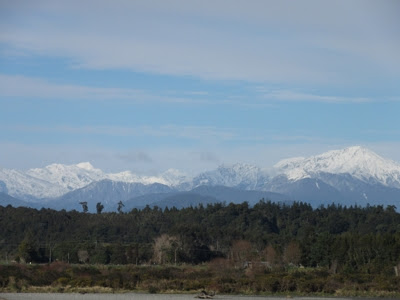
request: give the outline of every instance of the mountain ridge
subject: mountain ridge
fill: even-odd
[[[69,203],[74,200],[74,208],[78,207],[77,202],[86,199],[96,199],[104,204],[109,208],[108,204],[115,206],[115,201],[126,200],[152,193],[189,192],[204,186],[233,188],[239,191],[251,191],[276,193],[287,198],[312,203],[316,205],[334,202],[352,205],[358,203],[385,203],[398,202],[400,198],[400,164],[391,160],[386,159],[367,149],[359,146],[354,146],[342,149],[329,151],[318,155],[307,157],[296,157],[282,160],[274,165],[271,172],[257,166],[239,163],[232,165],[222,165],[215,169],[204,172],[192,177],[174,169],[170,169],[156,176],[150,176],[138,175],[128,171],[117,173],[106,173],[86,161],[75,165],[52,164],[43,168],[31,169],[25,172],[14,170],[0,169],[0,191],[25,201],[35,203],[45,203],[50,206],[58,201]],[[141,194],[130,193],[131,189],[144,190]],[[233,199],[232,193],[226,189],[225,201],[229,195]],[[216,198],[214,194],[206,194],[201,196]],[[212,192],[216,193],[217,189]]]
[[[373,181],[381,183],[385,185],[400,188],[400,164],[391,160],[385,159],[373,152],[360,146],[354,146],[343,149],[337,150],[332,150],[318,155],[305,158],[295,158],[282,160],[275,165],[274,168],[287,175],[289,179],[294,180],[305,178],[320,172],[336,174],[343,174],[348,173],[354,177],[364,181]]]

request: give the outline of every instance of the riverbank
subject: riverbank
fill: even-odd
[[[15,292],[20,293],[119,293],[174,294],[195,294],[202,290],[214,291],[219,295],[230,294],[276,296],[308,296],[331,297],[373,297],[400,298],[400,278],[390,274],[331,274],[328,270],[319,268],[309,269],[296,268],[289,270],[281,270],[271,271],[259,268],[236,268],[230,265],[212,264],[193,266],[142,266],[126,265],[122,266],[98,265],[72,265],[64,263],[53,263],[41,265],[30,265],[18,264],[0,265],[0,292],[5,293]]]

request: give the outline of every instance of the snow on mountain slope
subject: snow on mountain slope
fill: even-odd
[[[315,177],[318,173],[349,174],[354,177],[368,183],[380,183],[387,186],[400,188],[400,164],[390,160],[385,159],[373,152],[365,148],[358,146],[354,146],[345,149],[329,151],[320,155],[314,156],[307,158],[295,158],[283,160],[277,163],[274,167],[278,173],[284,173],[289,180],[297,181],[301,179]]]
[[[28,170],[26,174],[64,188],[64,193],[83,187],[91,183],[91,182],[100,180],[104,178],[105,175],[100,169],[96,169],[88,162],[73,165],[53,164],[47,166],[43,168],[37,168]]]
[[[0,180],[6,185],[7,193],[12,196],[24,200],[31,200],[36,198],[55,197],[60,195],[64,193],[65,189],[59,186],[46,181],[39,178],[36,178],[17,170],[0,169]]]
[[[242,189],[251,190],[257,189],[261,182],[263,184],[268,178],[267,174],[261,169],[255,166],[250,165],[246,164],[236,164],[232,166],[226,166],[224,165],[217,168],[216,170],[205,172],[193,178],[193,187],[204,185],[208,185],[215,186],[219,185],[222,186],[242,188]]]
[[[168,169],[167,171],[163,172],[160,176],[164,181],[164,183],[163,184],[175,187],[176,186],[178,186],[183,183],[191,180],[191,177],[188,176],[184,173],[176,169]],[[158,182],[161,183],[163,182]]]
[[[26,200],[30,200],[46,198],[55,198],[77,189],[82,188],[92,183],[106,179],[117,182],[134,183],[139,183],[147,185],[151,184],[158,183],[170,186],[176,186],[187,180],[185,174],[173,169],[168,170],[158,176],[147,176],[137,175],[129,171],[117,173],[104,173],[102,170],[94,168],[89,162],[84,162],[73,165],[52,164],[42,168],[31,169],[25,172],[16,170],[0,169],[0,182],[4,182],[5,189],[9,195]]]
[[[129,183],[137,183],[135,182],[146,184],[150,184],[162,181],[163,180],[159,178],[154,176],[143,176],[137,175],[129,171],[123,171],[125,172],[115,173],[105,174],[103,179],[108,179],[113,181]]]
[[[149,184],[158,183],[170,186],[176,186],[189,179],[187,177],[184,173],[174,169],[169,169],[163,173],[158,176],[150,176],[138,175],[128,171],[117,173],[104,174],[104,179],[108,179],[114,181],[124,182],[129,183],[136,183]]]
[[[214,170],[202,173],[192,178],[176,170],[171,169],[156,176],[150,176],[138,175],[128,171],[117,173],[106,173],[87,162],[71,165],[54,164],[41,168],[32,169],[25,172],[16,170],[0,169],[0,191],[7,193],[12,196],[24,200],[34,201],[38,199],[59,197],[67,193],[86,186],[92,183],[107,179],[115,182],[138,183],[148,185],[157,183],[172,187],[177,190],[186,191],[204,185],[233,187],[244,190],[273,191],[279,187],[288,189],[287,185],[302,179],[318,179],[340,190],[350,191],[354,190],[358,193],[366,193],[367,188],[352,179],[358,180],[369,185],[380,184],[384,187],[400,189],[400,164],[385,159],[365,148],[357,146],[339,150],[331,151],[307,158],[300,157],[283,160],[277,163],[274,167],[275,176],[270,176],[267,171],[255,166],[244,164],[237,164],[230,166],[223,165]],[[318,187],[314,181],[314,186],[318,191]],[[334,173],[338,176],[330,176]]]

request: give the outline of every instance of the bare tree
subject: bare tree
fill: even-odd
[[[283,258],[284,262],[288,264],[298,265],[300,263],[301,255],[301,251],[300,247],[298,243],[294,241],[291,241],[286,247],[284,251]]]
[[[243,262],[251,261],[253,256],[252,247],[251,243],[245,240],[237,240],[232,243],[231,251],[231,259],[235,262],[241,264],[245,263]]]
[[[153,252],[153,260],[159,264],[163,264],[167,262],[171,262],[172,260],[173,259],[175,264],[177,263],[177,253],[180,247],[179,239],[178,237],[170,236],[166,234],[162,234],[162,235],[156,238],[155,237],[154,243]],[[173,255],[173,258],[171,256]]]
[[[78,256],[79,261],[83,263],[87,263],[89,260],[89,254],[87,250],[79,250],[77,254]]]
[[[267,264],[269,268],[273,268],[273,267],[278,265],[279,263],[279,256],[275,249],[270,245],[268,245],[264,250],[264,257]]]

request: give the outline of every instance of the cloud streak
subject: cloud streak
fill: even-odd
[[[192,104],[209,105],[222,104],[256,108],[269,106],[273,105],[260,100],[267,100],[289,102],[313,102],[336,103],[365,103],[378,101],[376,99],[365,97],[350,97],[321,95],[288,90],[271,90],[261,87],[257,87],[254,97],[249,98],[249,96],[213,95],[205,91],[182,92],[180,97],[177,91],[172,94],[177,94],[177,96],[171,95],[171,90],[159,95],[144,90],[123,88],[99,87],[69,84],[63,84],[53,83],[46,79],[14,75],[0,74],[0,98],[28,98],[54,100],[60,99],[73,100],[107,101],[110,100],[122,100],[137,103],[147,103],[152,102],[178,104]],[[388,97],[379,99],[380,102],[384,101],[388,102],[399,101],[399,97]]]
[[[15,133],[22,133],[32,135],[61,135],[88,136],[87,141],[95,140],[95,137],[136,138],[143,138],[156,141],[162,145],[161,139],[165,139],[179,145],[180,141],[193,141],[201,147],[207,146],[214,147],[232,145],[229,147],[241,147],[238,145],[266,145],[283,144],[287,145],[300,143],[323,144],[327,143],[340,144],[346,143],[346,139],[335,137],[325,138],[311,132],[302,134],[288,133],[280,133],[276,130],[265,130],[261,129],[257,131],[252,129],[238,128],[224,128],[208,126],[194,126],[174,125],[173,124],[158,126],[135,126],[130,127],[114,126],[50,126],[26,126],[22,125],[6,126],[0,126],[0,130]],[[118,154],[121,160],[127,160],[147,162],[151,162],[152,158],[142,151],[136,151],[123,154]],[[218,155],[211,151],[194,152],[194,155],[202,161],[216,162],[221,160]]]
[[[22,5],[8,8],[10,14],[18,16],[21,24],[4,24],[0,37],[1,42],[17,49],[24,49],[32,53],[70,58],[74,67],[94,69],[127,69],[136,71],[183,76],[187,75],[208,79],[283,82],[304,82],[314,84],[361,83],[370,80],[369,76],[376,78],[385,74],[399,75],[400,58],[398,54],[400,50],[398,17],[391,11],[399,6],[396,2],[386,1],[380,5],[371,1],[340,1],[322,4],[318,1],[292,2],[255,1],[250,4],[246,1],[237,1],[233,7],[228,1],[211,2],[205,1],[196,1],[184,4],[180,1],[161,1],[151,5],[142,1],[110,3],[106,1],[81,3],[74,1],[64,3],[43,1],[27,8]],[[73,17],[74,22],[66,24],[60,21]],[[368,69],[369,75],[364,74]]]
[[[82,135],[100,135],[122,137],[151,137],[155,138],[162,137],[170,137],[194,140],[225,140],[223,141],[234,140],[240,138],[235,132],[235,129],[223,128],[219,128],[208,126],[188,126],[166,125],[157,127],[145,126],[128,127],[112,126],[54,126],[50,127],[46,126],[31,126],[15,125],[13,126],[0,126],[2,130],[30,133],[46,134],[55,133]]]
[[[321,95],[308,93],[304,93],[287,90],[278,90],[263,94],[263,97],[268,100],[274,100],[285,101],[292,102],[290,101],[305,102],[313,102],[336,103],[361,103],[372,102],[376,100],[370,98],[364,97],[351,97],[331,96]]]
[[[102,100],[124,100],[137,103],[144,102],[148,102],[183,103],[201,103],[202,99],[192,99],[188,97],[176,97],[159,95],[142,90],[123,88],[101,87],[86,86],[82,85],[64,84],[53,83],[48,80],[40,78],[35,78],[24,76],[0,74],[0,97],[4,99],[11,98],[25,98],[55,100],[59,99],[74,100],[91,100],[95,101]]]
[[[130,163],[134,163],[138,162],[143,163],[151,163],[154,161],[153,160],[150,155],[142,151],[136,151],[134,152],[130,152],[121,154],[117,154],[116,157],[121,160]]]

